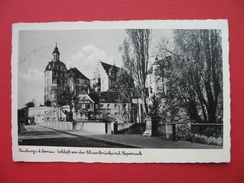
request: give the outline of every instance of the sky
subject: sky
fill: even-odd
[[[34,99],[37,106],[44,103],[44,71],[46,66],[53,58],[52,53],[57,42],[57,44],[60,54],[60,60],[66,64],[67,69],[74,67],[78,68],[83,74],[89,78],[91,78],[97,64],[100,60],[104,62],[118,66],[122,66],[122,54],[117,50],[127,36],[123,29],[111,29],[109,30],[23,30],[19,31],[18,74],[18,108],[22,108],[25,104]],[[170,37],[171,31],[169,30],[152,30],[152,38],[150,48],[150,63],[155,59],[154,52],[155,47],[162,37]]]

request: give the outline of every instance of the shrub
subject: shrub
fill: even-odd
[[[223,145],[223,141],[222,137],[217,137],[217,138],[212,136],[208,137],[204,135],[194,134],[192,134],[192,142],[205,143],[203,144],[217,145],[221,146]]]
[[[188,123],[184,123],[178,124],[176,126],[176,136],[178,140],[185,140],[190,141],[191,139],[191,126],[190,122],[186,122]]]

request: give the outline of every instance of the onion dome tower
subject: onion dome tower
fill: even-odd
[[[47,65],[44,72],[45,76],[44,93],[44,103],[47,103],[47,101],[50,101],[52,105],[56,105],[56,91],[57,87],[63,86],[65,83],[67,69],[65,64],[64,63],[60,61],[60,53],[56,42],[56,45],[53,52],[52,53],[53,57],[52,59]]]

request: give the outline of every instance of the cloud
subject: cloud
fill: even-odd
[[[35,68],[33,69],[28,69],[27,72],[19,71],[18,76],[18,108],[19,108],[23,107],[26,103],[32,101],[30,100],[35,99],[36,103],[36,105],[39,105],[41,102],[43,105],[44,89],[44,73]]]
[[[98,49],[95,45],[91,44],[88,45],[83,47],[82,47],[80,51],[74,55],[72,57],[71,61],[68,61],[67,63],[67,67],[69,70],[69,67],[75,67],[81,71],[86,77],[91,78],[95,69],[96,65],[98,62],[100,60],[107,63],[112,64],[113,64],[114,60],[112,57],[108,57],[104,51]]]

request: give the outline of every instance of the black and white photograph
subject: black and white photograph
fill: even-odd
[[[129,163],[225,162],[230,162],[230,101],[228,27],[226,20],[179,20],[177,21],[150,20],[146,21],[88,22],[25,23],[13,24],[12,59],[12,123],[13,157],[14,161],[49,162],[55,161],[80,162]]]

